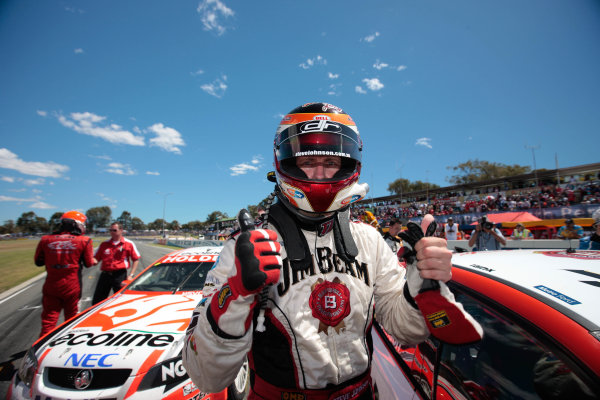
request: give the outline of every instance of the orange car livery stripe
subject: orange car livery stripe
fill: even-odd
[[[138,373],[134,379],[127,393],[124,398],[128,398],[136,392],[147,371],[155,365],[160,356],[165,350],[154,350],[142,365],[138,371]]]

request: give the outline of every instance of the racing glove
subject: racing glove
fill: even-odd
[[[277,241],[277,235],[274,231],[266,229],[254,229],[254,221],[246,209],[242,209],[238,215],[238,220],[241,232],[237,238],[235,246],[235,275],[229,277],[226,283],[213,296],[210,306],[210,314],[218,328],[220,335],[225,337],[230,336],[237,337],[242,336],[249,329],[252,318],[252,312],[257,303],[257,296],[266,285],[275,284],[279,281],[280,271],[282,264],[280,253],[280,245]],[[245,321],[242,329],[238,321]]]
[[[471,315],[465,311],[462,305],[455,300],[454,296],[445,283],[421,277],[417,267],[417,253],[415,249],[417,242],[426,236],[433,236],[437,226],[436,221],[431,221],[424,236],[422,227],[412,222],[407,223],[407,229],[398,235],[403,239],[405,246],[403,250],[403,256],[407,264],[407,286],[410,294],[416,303],[425,320],[428,329],[433,336],[444,342],[452,344],[463,344],[478,341],[483,337],[483,329]]]

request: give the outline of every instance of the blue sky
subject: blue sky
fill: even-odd
[[[388,196],[387,185],[399,177],[448,185],[449,167],[474,158],[509,164],[532,165],[532,145],[538,168],[555,168],[555,155],[561,168],[600,161],[600,2],[591,0],[463,1],[433,0],[387,1],[331,0],[326,2],[221,0],[171,1],[3,0],[0,9],[0,224],[30,210],[48,219],[54,212],[109,205],[115,218],[125,210],[147,222],[161,217],[166,198],[166,221],[204,220],[215,209],[233,216],[242,207],[262,201],[274,187],[264,178],[272,166],[272,141],[282,115],[305,102],[322,101],[340,106],[354,118],[364,141],[362,181],[372,186],[369,196]]]

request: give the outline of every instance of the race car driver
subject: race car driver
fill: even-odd
[[[46,266],[47,275],[43,287],[42,310],[42,325],[40,337],[44,335],[56,326],[61,310],[64,310],[64,317],[66,321],[78,313],[78,303],[81,296],[81,279],[82,265],[89,268],[97,263],[93,255],[93,249],[92,240],[88,237],[83,235],[86,230],[85,225],[87,218],[83,213],[76,211],[67,211],[61,217],[59,229],[53,234],[43,236],[37,246],[33,262],[38,266]]]
[[[406,271],[375,228],[362,222],[350,222],[349,205],[365,196],[369,186],[358,183],[361,167],[362,142],[355,124],[348,114],[336,106],[322,103],[310,103],[296,108],[284,117],[276,133],[274,149],[277,200],[266,211],[266,227],[254,230],[252,219],[243,209],[239,216],[241,232],[227,240],[219,259],[207,278],[203,292],[204,298],[195,309],[187,333],[183,356],[184,365],[190,377],[202,391],[217,392],[231,384],[247,355],[251,372],[251,399],[305,398],[310,399],[373,399],[370,377],[371,350],[370,331],[375,311],[379,322],[402,343],[418,343],[428,337],[428,326],[415,302],[424,278],[446,281],[451,278],[451,254],[444,239],[432,237],[419,238],[413,241],[416,257],[406,281]],[[452,293],[446,292],[449,301],[453,301]]]

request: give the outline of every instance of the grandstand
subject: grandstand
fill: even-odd
[[[417,221],[427,213],[432,214],[439,223],[445,223],[449,216],[453,216],[461,230],[469,231],[474,228],[473,222],[478,220],[482,215],[505,212],[525,211],[544,221],[537,226],[532,223],[528,227],[536,227],[536,238],[551,238],[555,235],[556,227],[562,225],[565,218],[577,218],[584,227],[592,226],[591,214],[600,208],[600,163],[596,163],[552,170],[538,170],[530,173],[481,182],[437,188],[375,198],[366,198],[352,206],[353,217],[363,218],[367,210],[374,214],[384,228],[392,218]],[[510,224],[502,227],[513,228]],[[512,228],[504,232],[510,234]]]
[[[463,197],[471,195],[485,195],[489,193],[505,191],[534,191],[540,186],[563,184],[574,182],[600,182],[600,163],[594,163],[577,166],[550,170],[543,169],[524,174],[487,181],[436,188],[394,195],[371,198],[366,198],[356,203],[358,205],[366,205],[370,206],[383,205],[390,202],[400,205],[429,200],[434,200],[438,198]]]

